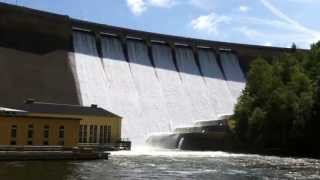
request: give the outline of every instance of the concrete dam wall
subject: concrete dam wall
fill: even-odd
[[[79,100],[75,81],[71,69],[69,57],[71,44],[70,42],[71,24],[65,16],[54,15],[17,7],[11,6],[4,4],[0,4],[0,84],[0,105],[5,106],[10,106],[23,103],[28,98],[35,98],[42,101],[73,104],[78,104]]]
[[[161,132],[168,132],[177,127],[190,125],[196,120],[211,120],[222,114],[231,114],[238,97],[245,86],[245,74],[251,61],[258,56],[271,57],[289,49],[257,46],[193,39],[139,31],[109,26],[72,19],[68,17],[4,4],[0,3],[0,66],[1,97],[0,106],[14,106],[21,103],[28,98],[49,102],[87,105],[96,104],[123,117],[122,126],[123,137],[128,137],[136,144],[142,144],[149,134]]]

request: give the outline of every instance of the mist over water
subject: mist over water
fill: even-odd
[[[127,40],[124,46],[116,37],[101,37],[101,51],[102,57],[99,57],[95,37],[87,33],[74,32],[73,37],[75,52],[75,74],[79,83],[79,88],[83,105],[97,104],[106,109],[123,117],[122,126],[122,137],[130,138],[134,145],[143,145],[149,134],[156,133],[166,133],[171,132],[177,127],[191,126],[195,121],[204,120],[215,120],[219,115],[232,113],[236,101],[245,85],[245,79],[236,56],[229,53],[221,53],[221,67],[214,53],[208,49],[198,49],[198,59],[189,47],[176,46],[174,50],[165,44],[153,43],[148,47],[143,41],[135,40]]]

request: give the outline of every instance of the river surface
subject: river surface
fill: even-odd
[[[38,161],[28,162],[0,162],[0,179],[9,180],[21,179],[26,180],[55,180],[64,179],[68,180],[89,179],[99,180],[110,179],[172,179],[217,179],[221,180],[246,179],[320,179],[320,160],[301,158],[283,158],[272,156],[249,155],[243,154],[232,154],[224,152],[201,152],[179,151],[141,149],[128,152],[116,152],[112,154],[109,160],[81,161],[52,161],[42,162]]]

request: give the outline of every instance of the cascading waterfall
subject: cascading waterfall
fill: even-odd
[[[221,53],[220,56],[222,67],[223,68],[230,91],[234,99],[234,102],[236,102],[242,91],[245,87],[245,77],[243,73],[239,64],[238,58],[233,54],[231,53]]]
[[[177,62],[181,75],[184,88],[187,92],[189,97],[191,100],[193,107],[195,111],[195,119],[199,120],[216,119],[216,114],[213,102],[210,98],[209,93],[204,80],[200,73],[199,69],[195,61],[194,55],[191,49],[183,47],[177,47],[176,50],[176,56]]]
[[[92,104],[97,104],[106,108],[108,108],[106,101],[107,100],[106,95],[107,89],[106,78],[102,64],[101,60],[98,55],[95,38],[91,35],[86,33],[78,32],[74,31],[73,34],[73,40],[75,52],[75,69],[77,73],[77,80],[78,78],[80,93],[83,106],[84,105],[90,106]]]
[[[108,86],[108,92],[105,93],[107,97],[106,102],[109,108],[108,110],[113,112],[119,115],[124,118],[122,125],[122,137],[129,137],[132,139],[142,139],[145,135],[143,131],[141,131],[141,124],[144,124],[142,113],[141,104],[140,104],[138,92],[135,87],[129,64],[126,60],[121,42],[117,39],[112,37],[102,37],[101,41],[101,45],[103,58],[103,66],[105,70],[105,73]]]
[[[208,49],[199,49],[198,54],[200,67],[196,64],[195,56],[190,48],[177,46],[175,49],[175,58],[173,55],[172,50],[169,46],[158,43],[152,43],[150,55],[148,48],[142,41],[134,40],[126,40],[126,53],[120,40],[115,37],[101,37],[101,46],[102,58],[99,57],[96,46],[95,37],[87,33],[75,32],[73,34],[75,54],[75,65],[76,75],[79,82],[79,88],[83,105],[97,104],[102,107],[123,117],[122,126],[122,136],[130,138],[136,146],[143,143],[151,133],[166,132],[173,131],[175,127],[190,126],[197,120],[214,120],[219,114],[230,114],[238,96],[245,85],[245,79],[235,55],[228,53],[222,53],[221,58],[222,72],[213,52]],[[159,134],[158,139],[164,138]]]
[[[163,88],[163,94],[166,100],[168,110],[172,120],[171,125],[171,132],[174,127],[181,126],[186,126],[192,124],[192,121],[196,120],[194,117],[194,113],[195,113],[190,100],[184,88],[178,72],[175,66],[172,53],[171,48],[165,45],[155,44],[152,47],[152,53],[156,69],[157,74],[162,88]]]
[[[218,115],[227,114],[232,114],[233,112],[233,107],[235,103],[233,98],[232,97],[227,84],[221,71],[219,65],[213,52],[207,49],[199,49],[198,53],[199,59],[199,63],[207,86],[210,92],[210,96],[215,104],[215,109]]]
[[[147,46],[142,42],[134,40],[127,40],[128,55],[133,79],[139,94],[143,116],[142,116],[144,123],[140,124],[140,130],[144,129],[143,130],[145,134],[144,139],[146,139],[148,134],[155,132],[166,132],[170,130],[170,122],[171,117],[169,116],[161,85],[149,57]]]

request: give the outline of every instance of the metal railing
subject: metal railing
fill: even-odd
[[[88,149],[92,149],[101,151],[105,151],[124,150],[130,150],[131,148],[131,142],[129,141],[122,141],[122,140],[115,143],[103,143],[105,144],[97,143],[80,143],[78,144],[79,148]]]

